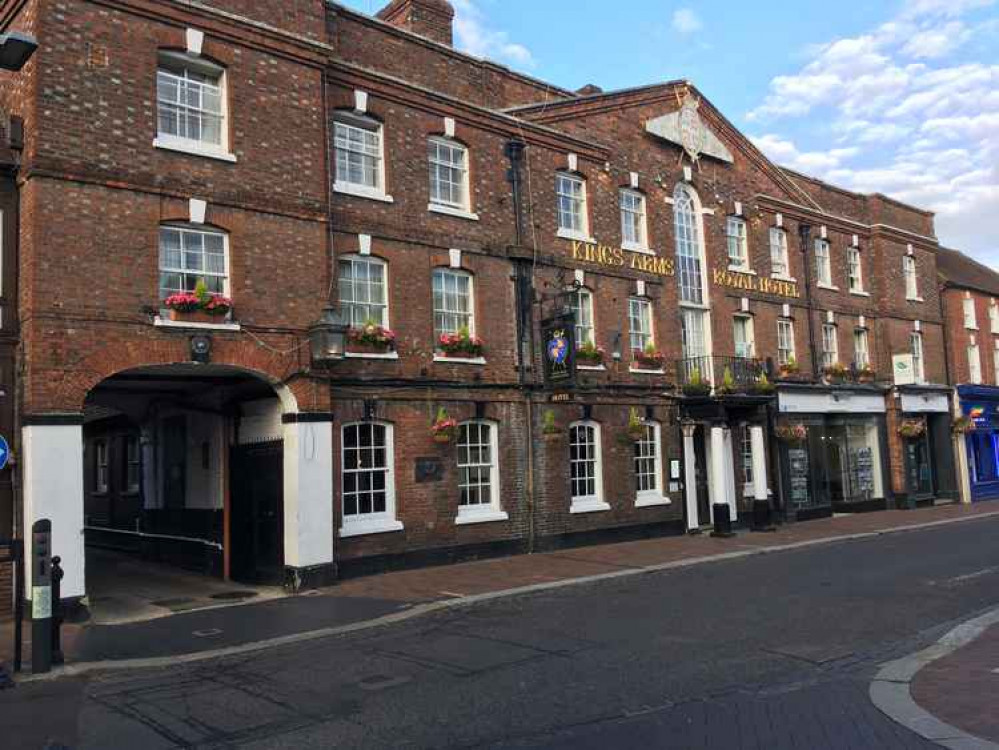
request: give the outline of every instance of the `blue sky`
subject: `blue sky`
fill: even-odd
[[[999,269],[999,0],[898,0],[894,2],[671,2],[667,0],[451,0],[456,9],[456,47],[571,89],[593,82],[607,90],[678,78],[689,78],[732,121],[778,162],[862,192],[879,191],[937,212],[937,232],[943,244],[961,249]],[[341,0],[344,4],[371,14],[388,0]]]

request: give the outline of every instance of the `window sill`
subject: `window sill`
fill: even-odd
[[[650,507],[662,507],[671,505],[673,501],[659,493],[642,493],[637,496],[635,503],[635,508]]]
[[[924,298],[920,297],[910,297],[906,296],[906,301],[911,302],[921,303],[925,302]]]
[[[460,511],[455,521],[455,525],[470,525],[510,520],[507,512],[493,509],[486,511]]]
[[[771,278],[775,280],[788,282],[789,283],[797,283],[796,278],[782,274],[776,273],[772,273]]]
[[[156,316],[153,322],[155,327],[183,329],[208,330],[221,331],[230,331],[237,332],[241,330],[241,324],[232,322],[226,323],[211,323],[195,322],[175,321]]]
[[[576,364],[577,370],[596,372],[605,372],[606,368],[603,364],[594,366],[595,365],[586,365]]]
[[[436,363],[458,364],[469,365],[484,365],[488,362],[484,357],[472,358],[450,357],[435,354],[432,360]]]
[[[621,243],[621,248],[626,251],[649,255],[656,255],[655,251],[646,245],[625,241]]]
[[[817,288],[836,292],[840,291],[838,286],[821,282],[817,282]]]
[[[965,326],[964,326],[966,330],[975,331],[975,332],[979,331],[979,327],[976,325],[969,325],[965,324]]]
[[[344,353],[345,359],[358,359],[381,360],[399,360],[399,355],[397,351],[393,351],[381,353],[375,353],[371,352],[367,353],[361,352],[350,352],[348,351]]]
[[[428,210],[430,212],[441,214],[473,221],[480,221],[479,215],[464,209],[438,204],[429,203]]]
[[[609,504],[597,498],[590,498],[571,501],[570,514],[581,514],[588,513],[609,511],[611,508]]]
[[[164,137],[156,137],[152,144],[156,148],[233,163],[237,163],[237,157],[233,154],[219,148],[206,147],[194,141],[177,140]]]
[[[850,290],[850,294],[856,296],[866,297],[870,297],[871,295],[870,293],[863,290]]]
[[[662,368],[656,369],[650,369],[631,366],[629,369],[630,372],[639,374],[656,375],[664,375],[666,370]]]
[[[755,276],[758,274],[753,270],[746,267],[729,264],[727,270],[732,272]]]
[[[556,234],[558,238],[580,241],[582,242],[595,244],[596,242],[595,238],[587,236],[587,235],[581,232],[561,228],[558,229]]]
[[[340,528],[339,533],[341,538],[347,538],[368,535],[397,532],[404,530],[404,526],[402,522],[395,520],[384,519],[376,521],[361,521],[349,523]]]
[[[368,187],[338,182],[334,184],[334,192],[347,195],[388,203],[394,203],[394,198],[386,194],[382,191],[373,189]]]

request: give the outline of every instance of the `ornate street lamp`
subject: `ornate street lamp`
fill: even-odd
[[[326,365],[344,358],[346,334],[349,327],[337,309],[329,305],[324,308],[320,317],[309,329],[308,333],[312,361],[314,365]]]

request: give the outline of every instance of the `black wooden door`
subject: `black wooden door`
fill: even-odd
[[[283,573],[283,443],[277,442],[235,447],[232,453],[230,491],[230,570],[232,579],[255,583],[281,583]]]
[[[697,494],[698,522],[700,526],[711,525],[709,470],[707,462],[706,441],[708,437],[707,431],[704,427],[699,425],[696,429],[694,442],[695,450],[695,479]]]

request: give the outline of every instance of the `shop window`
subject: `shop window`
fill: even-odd
[[[577,348],[586,344],[595,344],[593,296],[589,289],[579,288],[569,294],[569,306],[575,317],[575,335]]]
[[[818,286],[832,287],[832,277],[830,251],[830,244],[827,240],[821,239],[817,239],[814,244],[814,248],[816,268],[816,275]]]
[[[658,423],[649,421],[643,424],[641,437],[634,442],[634,466],[636,479],[637,505],[649,504],[661,502],[663,498],[661,472],[661,429]]]
[[[336,114],[334,125],[334,166],[335,172],[334,189],[340,192],[377,199],[386,199],[385,190],[383,125],[373,119],[352,113],[341,112]]]
[[[839,363],[838,340],[838,333],[836,324],[825,323],[822,328],[822,351],[823,367],[830,367]]]
[[[193,58],[177,52],[164,52],[159,55],[157,75],[157,131],[156,146],[204,155],[231,159],[228,149],[228,129],[226,119],[225,73],[224,69],[201,58]]]
[[[736,357],[750,359],[755,356],[755,345],[753,319],[747,316],[736,316],[733,320],[734,350]]]
[[[601,445],[600,434],[600,425],[592,421],[583,421],[571,425],[569,429],[571,512],[584,512],[592,510],[604,510],[610,508],[603,501]]]
[[[343,530],[348,533],[363,533],[367,530],[373,531],[395,520],[395,505],[393,471],[393,429],[390,424],[375,422],[346,424],[342,429],[342,460],[341,465],[343,520]]]
[[[704,285],[704,250],[699,211],[699,203],[694,194],[687,186],[679,184],[674,191],[674,215],[678,281],[680,293],[680,302],[698,305],[705,305],[706,295]]]
[[[783,228],[777,227],[770,227],[769,240],[771,263],[771,271],[773,276],[780,277],[789,277],[789,263],[787,233]]]
[[[621,216],[622,246],[625,249],[642,252],[648,250],[646,206],[645,198],[643,194],[634,190],[621,190],[619,199]]]
[[[459,474],[459,521],[498,520],[497,515],[501,513],[500,505],[498,455],[496,440],[497,429],[495,423],[479,420],[462,423],[459,427],[457,446],[457,463]]]
[[[473,282],[472,276],[466,272],[449,269],[436,269],[433,274],[433,295],[435,340],[444,334],[455,334],[466,330],[469,335],[475,335],[474,315]]]
[[[857,328],[854,332],[854,364],[857,369],[861,369],[869,367],[870,363],[868,331],[862,328]]]
[[[746,222],[739,217],[729,216],[726,223],[726,235],[729,267],[734,270],[748,271],[750,267],[748,253],[747,228]]]
[[[645,352],[650,346],[654,348],[654,340],[652,306],[651,301],[645,298],[629,298],[629,320],[630,346],[633,352]]]
[[[453,140],[437,137],[429,138],[428,149],[431,208],[441,207],[463,211],[470,210],[468,151],[466,147]]]
[[[919,301],[919,295],[917,271],[915,257],[907,255],[903,257],[903,272],[905,284],[906,296],[907,300]]]
[[[199,282],[203,282],[207,293],[229,296],[228,251],[228,236],[223,232],[186,226],[170,226],[160,227],[159,269],[160,273],[160,299],[164,300],[172,294],[194,291]]]
[[[586,181],[581,177],[560,171],[556,176],[556,185],[558,220],[558,236],[587,241],[589,236]]]
[[[94,460],[95,464],[94,487],[94,492],[101,494],[106,494],[109,490],[109,445],[107,441],[102,439],[94,442]]]
[[[861,252],[859,248],[852,247],[847,249],[848,272],[849,292],[863,294],[864,288]]]
[[[778,365],[785,365],[795,357],[794,330],[792,321],[780,318],[777,322],[777,355]]]
[[[925,378],[922,334],[918,332],[912,332],[910,335],[910,350],[913,357],[913,372],[916,383],[925,383]]]
[[[127,493],[137,493],[140,488],[140,472],[141,468],[140,447],[139,437],[132,435],[125,438],[126,465],[125,466],[125,484]]]
[[[338,283],[339,299],[342,313],[348,325],[354,328],[359,328],[370,323],[384,327],[389,327],[387,284],[387,264],[380,259],[360,256],[344,256],[339,262]]]

